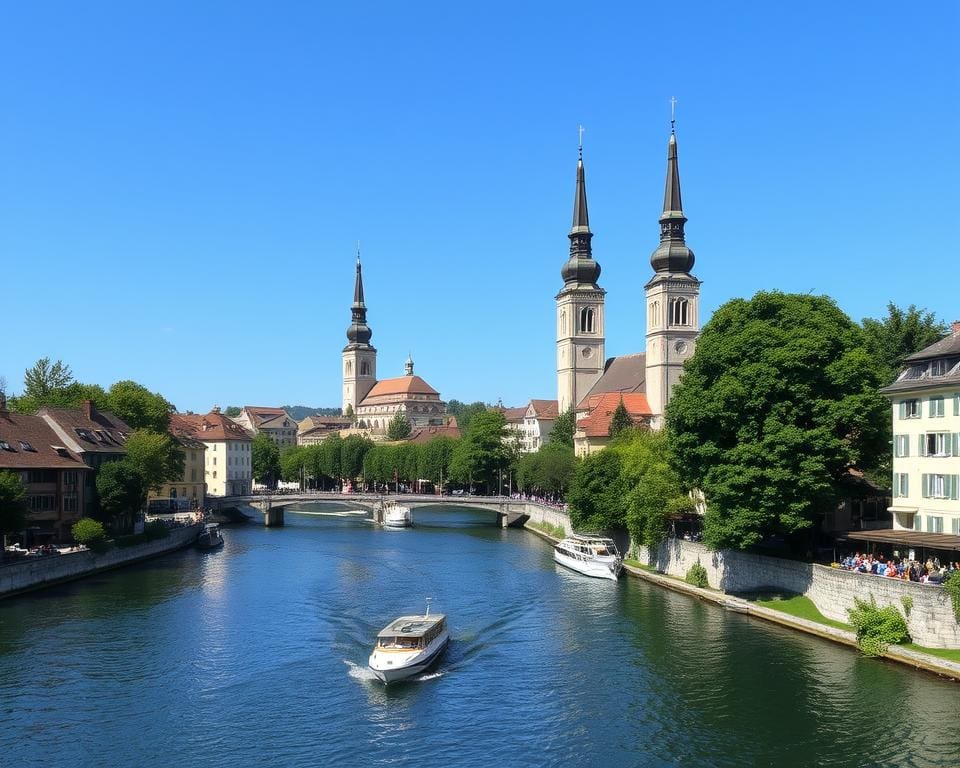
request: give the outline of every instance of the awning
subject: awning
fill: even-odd
[[[914,548],[922,548],[960,552],[960,535],[940,534],[906,530],[880,529],[882,530],[859,530],[849,531],[839,537],[851,540],[875,543],[902,545]]]
[[[888,512],[899,514],[914,514],[918,511],[918,507],[889,506],[887,509]]]

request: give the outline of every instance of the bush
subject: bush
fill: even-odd
[[[913,599],[910,595],[905,595],[901,597],[901,603],[904,609],[904,613],[906,617],[909,617],[913,606]]]
[[[960,570],[955,570],[949,574],[943,584],[944,588],[950,596],[952,603],[956,620],[960,623]]]
[[[698,561],[688,571],[685,578],[686,582],[697,587],[704,588],[709,588],[708,574],[704,566]]]
[[[869,602],[854,598],[855,607],[848,610],[850,621],[856,632],[858,644],[863,653],[868,656],[881,656],[889,645],[907,642],[910,638],[904,616],[892,605],[879,608],[872,597]]]
[[[136,534],[119,537],[115,540],[118,547],[124,548],[137,545],[164,538],[170,535],[169,529],[163,521],[159,520],[155,520],[145,524],[143,532]]]
[[[79,544],[88,546],[96,542],[106,540],[106,533],[102,524],[95,520],[88,518],[81,518],[72,526],[71,531],[73,538]]]

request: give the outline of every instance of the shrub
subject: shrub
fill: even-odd
[[[905,595],[901,597],[901,603],[904,609],[904,613],[906,617],[909,617],[913,606],[913,599],[910,595]]]
[[[709,584],[707,571],[698,560],[688,571],[685,578],[686,582],[697,587],[704,588],[708,588]]]
[[[950,596],[952,603],[956,620],[960,623],[960,570],[955,570],[947,577],[943,584],[944,588]]]
[[[95,520],[88,518],[81,518],[71,527],[71,532],[74,539],[78,544],[89,545],[99,541],[104,541],[106,537],[105,529],[101,523]]]
[[[880,656],[890,644],[899,644],[910,640],[905,618],[893,605],[879,608],[872,597],[869,602],[854,598],[855,607],[848,610],[850,621],[856,632],[858,644],[863,653],[868,656]]]

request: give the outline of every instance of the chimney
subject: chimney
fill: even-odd
[[[960,334],[960,320],[955,320],[952,324],[952,335],[956,335]]]
[[[82,404],[82,410],[84,414],[88,420],[92,420],[93,418],[94,407],[91,399],[85,399]]]

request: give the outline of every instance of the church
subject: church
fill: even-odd
[[[657,429],[662,428],[665,409],[671,393],[681,375],[685,361],[693,355],[699,331],[699,305],[700,281],[692,274],[695,258],[685,241],[684,226],[687,221],[682,206],[676,135],[671,121],[663,211],[660,217],[660,242],[650,258],[653,274],[646,284],[646,352],[605,358],[604,304],[606,291],[599,285],[601,269],[592,252],[582,147],[578,158],[572,229],[569,234],[570,254],[560,273],[565,283],[557,296],[557,386],[560,413],[573,408],[576,414],[575,449],[579,456],[601,449],[609,440],[609,426],[612,414],[622,399],[633,421]]]
[[[438,392],[419,376],[414,375],[414,362],[409,356],[405,364],[405,376],[377,381],[376,377],[377,351],[370,343],[372,331],[367,323],[360,257],[358,252],[357,257],[354,296],[351,312],[351,323],[346,332],[348,343],[342,351],[343,398],[342,405],[344,415],[355,419],[356,427],[376,437],[386,435],[390,421],[401,411],[414,429],[445,425],[446,406]]]

